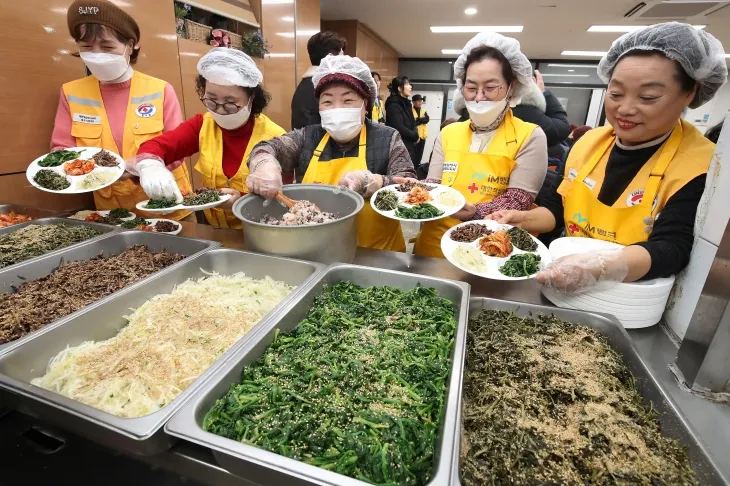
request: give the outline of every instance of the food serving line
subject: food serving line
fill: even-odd
[[[615,320],[553,307],[543,296],[536,281],[493,281],[464,273],[444,260],[358,248],[353,266],[343,265],[331,267],[230,251],[244,249],[240,231],[184,222],[178,237],[117,229],[90,241],[35,259],[22,268],[38,267],[30,279],[49,273],[58,257],[87,258],[102,248],[113,254],[130,244],[141,243],[186,254],[187,259],[90,307],[11,344],[0,361],[3,387],[13,392],[0,391],[0,404],[37,417],[40,424],[63,425],[64,429],[201,484],[219,485],[280,484],[361,484],[325,470],[310,476],[310,467],[278,455],[273,463],[269,452],[253,453],[225,445],[226,439],[209,441],[196,432],[195,421],[239,378],[241,367],[255,360],[268,347],[276,326],[291,330],[304,315],[322,284],[346,280],[362,285],[390,285],[412,287],[419,282],[452,301],[460,313],[452,359],[454,363],[448,385],[448,399],[438,445],[433,484],[458,484],[458,428],[460,408],[460,363],[463,359],[467,315],[485,307],[510,310],[550,312],[571,322],[580,322],[608,336],[610,344],[623,354],[632,373],[641,379],[639,389],[660,413],[664,434],[680,439],[687,448],[701,484],[729,484],[730,468],[725,452],[730,449],[730,412],[725,408],[680,390],[667,366],[676,356],[677,348],[658,326],[626,333]],[[139,305],[153,295],[168,291],[176,284],[200,274],[201,270],[243,271],[258,277],[268,276],[301,287],[270,314],[264,328],[232,348],[175,400],[182,404],[141,418],[109,420],[108,415],[49,392],[27,393],[31,369],[46,367],[47,359],[65,346],[56,340],[103,339],[115,334],[125,322],[117,319],[89,335],[89,329],[109,315],[123,315],[125,309]],[[13,411],[0,420],[2,430],[14,430],[11,422],[35,421]],[[17,435],[3,438],[3,442],[23,440]],[[85,446],[95,447],[83,439]]]

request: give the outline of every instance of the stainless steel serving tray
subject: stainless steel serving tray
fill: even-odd
[[[485,309],[513,311],[522,316],[538,314],[553,315],[564,320],[589,327],[606,337],[610,346],[622,355],[625,363],[636,380],[637,388],[646,403],[651,405],[659,414],[662,433],[666,436],[679,440],[688,450],[689,457],[700,484],[704,486],[726,486],[730,485],[717,467],[705,446],[693,430],[678,407],[655,377],[639,354],[631,338],[616,318],[610,315],[493,299],[475,297],[470,300],[470,318]],[[453,455],[452,485],[460,486],[460,432],[453,447]],[[462,396],[458,397],[458,425],[461,432],[461,418]]]
[[[177,440],[163,433],[162,426],[210,377],[216,370],[235,354],[240,347],[262,329],[268,329],[270,317],[306,290],[313,279],[325,267],[321,264],[280,258],[227,249],[216,249],[185,260],[170,270],[161,272],[141,283],[121,291],[111,298],[91,306],[69,318],[60,321],[52,328],[40,333],[20,346],[14,347],[0,357],[0,385],[5,405],[59,426],[112,448],[140,455],[152,455],[166,450]],[[204,271],[214,271],[224,275],[242,272],[253,278],[269,277],[299,287],[287,297],[251,331],[220,357],[217,361],[174,400],[156,412],[140,418],[121,418],[81,403],[61,395],[30,384],[31,380],[45,374],[48,361],[68,346],[75,346],[87,341],[101,341],[115,336],[128,323],[122,316],[130,314],[130,308],[136,308],[155,295],[169,292],[178,284],[190,278],[199,278],[205,275]]]
[[[29,216],[34,220],[44,218],[54,217],[62,215],[64,213],[58,211],[36,208],[20,204],[15,204],[9,203],[7,204],[0,204],[0,214],[6,214],[12,211]]]
[[[14,288],[24,283],[49,275],[63,263],[82,260],[89,260],[102,254],[107,257],[119,254],[134,245],[146,245],[150,251],[167,251],[184,255],[188,258],[217,247],[219,243],[205,240],[181,238],[176,236],[157,233],[139,231],[111,232],[107,238],[88,240],[82,244],[67,248],[61,253],[52,253],[12,266],[12,271],[0,272],[0,293],[14,292]],[[83,312],[85,308],[47,325],[15,341],[0,345],[0,355],[5,352],[28,341],[38,334],[50,329],[57,323],[61,323],[73,319],[76,314]],[[99,304],[113,297],[117,292],[90,305]],[[161,271],[166,271],[183,263],[179,262]],[[143,279],[139,282],[132,284],[128,288],[138,285],[147,279]]]
[[[287,332],[295,329],[306,316],[316,296],[322,293],[323,286],[348,281],[361,286],[392,286],[402,289],[412,289],[418,284],[436,289],[439,294],[453,303],[458,313],[458,325],[451,357],[452,365],[448,382],[446,407],[438,435],[431,486],[449,484],[456,431],[459,391],[464,358],[468,302],[471,287],[467,284],[426,276],[352,265],[334,264],[329,267],[308,290],[275,316],[258,335],[243,346],[165,426],[165,430],[170,434],[211,449],[219,465],[233,474],[253,483],[291,486],[298,485],[356,486],[367,484],[358,480],[204,431],[201,426],[204,415],[228,390],[231,384],[239,382],[243,368],[259,359],[271,343],[277,330]]]
[[[118,232],[118,228],[108,225],[101,224],[55,217],[33,220],[4,228],[0,228],[0,237],[19,230],[29,225],[43,225],[64,224],[68,226],[88,226],[97,230],[100,235],[81,242],[46,253],[38,257],[33,258],[4,267],[0,269],[0,273],[15,269],[19,266],[50,255],[57,255],[77,246],[109,236],[111,233]]]

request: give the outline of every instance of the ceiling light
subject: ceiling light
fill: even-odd
[[[608,53],[605,51],[576,51],[566,50],[561,53],[562,56],[573,56],[596,57],[603,57]]]
[[[431,26],[430,28],[433,33],[472,33],[489,32],[512,33],[519,33],[523,31],[524,26]]]
[[[262,3],[265,5],[290,4],[294,4],[294,0],[262,0]]]
[[[442,49],[441,52],[445,55],[460,55],[462,52],[462,50],[460,49]]]
[[[573,72],[576,70],[572,69],[569,69],[568,72]]]
[[[288,16],[280,18],[283,21],[290,22],[294,22],[294,18],[289,16]]]
[[[477,13],[477,9],[473,7],[468,7],[470,8],[465,9],[464,13],[467,15],[474,15]]]
[[[318,33],[320,31],[318,30],[297,30],[296,35],[299,36],[312,36]],[[276,33],[276,35],[283,37],[292,38],[295,36],[294,32],[278,32],[280,33]]]
[[[266,57],[277,58],[291,58],[295,57],[295,53],[270,53],[266,55],[268,56]]]
[[[602,33],[626,33],[633,32],[642,29],[649,26],[643,25],[591,25],[587,30],[587,32]],[[704,29],[707,25],[693,25],[694,28],[698,30]]]
[[[597,65],[587,64],[555,64],[551,63],[546,66],[550,67],[569,68],[597,69]]]
[[[590,77],[590,75],[586,74],[542,74],[543,77]]]

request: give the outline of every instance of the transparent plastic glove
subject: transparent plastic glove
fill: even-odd
[[[241,192],[235,189],[231,188],[222,188],[218,190],[223,194],[228,194],[232,197],[218,207],[221,209],[228,210],[232,209],[234,203],[242,196]]]
[[[356,192],[366,198],[370,196],[383,186],[383,177],[365,170],[346,172],[339,181],[337,185],[345,187]]]
[[[261,162],[254,166],[254,170],[247,178],[246,182],[249,192],[257,194],[269,200],[273,199],[277,193],[281,191],[283,185],[280,164],[272,157]]]
[[[578,293],[598,287],[603,288],[612,286],[623,281],[629,273],[628,265],[620,249],[606,250],[566,256],[554,261],[536,275],[536,280],[540,283],[563,293]]]
[[[165,199],[174,200],[178,203],[183,202],[183,197],[172,172],[167,169],[162,161],[151,159],[145,159],[138,162],[135,168],[140,178],[140,184],[145,193],[152,199]]]

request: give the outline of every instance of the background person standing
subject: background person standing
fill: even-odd
[[[406,76],[394,78],[388,87],[390,91],[390,95],[386,101],[385,105],[386,111],[386,124],[399,132],[412,161],[416,160],[415,146],[419,138],[411,101],[410,100],[412,89],[409,79]]]
[[[413,113],[416,123],[419,139],[416,143],[415,150],[415,159],[413,160],[414,166],[417,172],[421,164],[425,147],[426,140],[428,137],[428,129],[427,125],[430,120],[429,116],[423,104],[426,99],[419,94],[412,96]]]

